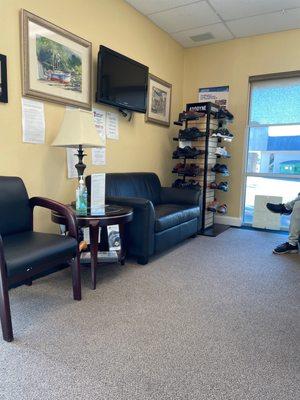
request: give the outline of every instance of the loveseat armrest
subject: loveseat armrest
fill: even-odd
[[[161,203],[164,204],[169,204],[167,203],[176,204],[189,205],[200,206],[201,192],[201,190],[184,189],[168,187],[162,187],[161,190]]]
[[[106,204],[116,204],[125,206],[129,206],[133,208],[146,209],[148,209],[151,214],[152,210],[154,216],[154,209],[153,205],[151,201],[147,199],[135,197],[128,197],[110,196],[106,196]]]
[[[70,236],[76,239],[78,238],[78,230],[76,217],[74,213],[71,208],[63,204],[53,200],[47,198],[39,197],[34,197],[29,200],[29,203],[32,209],[36,206],[37,206],[51,210],[57,212],[65,217],[67,221],[68,231]]]
[[[106,204],[116,204],[122,206],[129,206],[133,208],[133,220],[125,226],[128,236],[128,250],[129,254],[136,256],[140,259],[147,260],[154,252],[154,235],[155,213],[153,204],[150,200],[142,198],[131,197],[106,196]]]

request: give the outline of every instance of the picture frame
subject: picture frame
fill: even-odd
[[[9,102],[8,101],[8,97],[7,80],[7,59],[5,55],[0,54],[0,102],[5,103]]]
[[[91,109],[92,105],[92,43],[26,10],[21,9],[21,28],[22,38],[21,43],[22,49],[22,90],[23,96],[31,97],[43,100],[87,109]]]
[[[148,84],[148,90],[147,109],[145,117],[145,121],[154,123],[168,127],[170,126],[171,99],[172,91],[172,85],[169,83],[149,73]]]

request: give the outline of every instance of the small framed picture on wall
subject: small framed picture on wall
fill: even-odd
[[[0,102],[7,103],[8,101],[7,81],[7,65],[6,56],[1,54],[0,54]]]
[[[145,118],[146,121],[166,126],[170,126],[171,95],[172,85],[153,75],[149,73],[148,89],[148,93],[147,110]]]

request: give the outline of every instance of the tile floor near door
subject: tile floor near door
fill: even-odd
[[[97,291],[89,290],[89,271],[83,272],[83,301],[72,302],[70,272],[65,270],[35,282],[32,287],[20,287],[10,291],[15,339],[13,343],[0,342],[0,399],[11,400],[85,399],[118,400],[293,400],[300,398],[299,353],[299,305],[300,255],[276,256],[272,254],[273,247],[287,238],[281,235],[238,229],[231,229],[216,238],[199,236],[186,242],[144,266],[129,262],[126,266],[108,265],[99,272]]]

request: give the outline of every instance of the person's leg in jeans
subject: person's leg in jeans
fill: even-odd
[[[289,230],[289,235],[288,242],[282,244],[276,247],[273,251],[276,254],[297,253],[298,251],[299,240],[300,230],[300,192],[297,198],[290,202],[284,204],[284,206],[287,210],[291,211],[290,225]]]
[[[300,196],[299,199],[295,201],[293,205],[292,212],[290,220],[289,235],[289,243],[294,246],[296,245],[298,246],[299,237],[300,231]]]
[[[293,200],[289,202],[285,203],[284,204],[285,208],[289,210],[293,210],[293,208],[296,202],[300,201],[300,192],[297,197],[298,198],[296,198]]]

